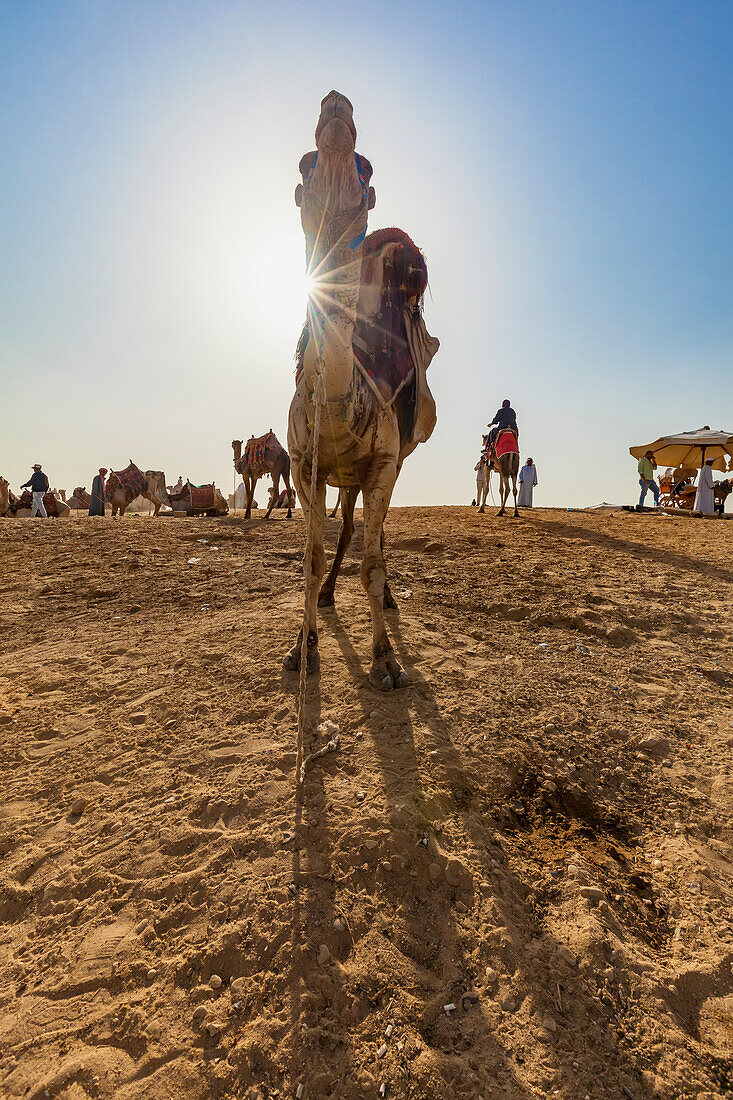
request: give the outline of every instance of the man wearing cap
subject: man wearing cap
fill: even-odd
[[[490,429],[488,440],[488,448],[492,446],[499,432],[506,428],[512,428],[518,436],[518,432],[515,412],[511,406],[509,399],[505,399],[489,425]]]
[[[42,472],[42,468],[40,464],[34,464],[33,468],[34,472],[29,481],[20,486],[23,488],[30,488],[33,497],[33,501],[31,511],[31,517],[36,516],[40,512],[41,518],[48,518],[44,503],[44,495],[49,489],[49,482],[47,476]]]
[[[98,474],[94,477],[91,491],[89,511],[90,516],[105,516],[105,477],[108,472],[106,468],[99,468]]]
[[[654,471],[657,467],[657,463],[651,450],[648,450],[638,463],[639,483],[641,487],[641,491],[639,501],[638,508],[643,507],[647,491],[651,489],[653,495],[655,507],[659,507],[659,488],[654,478]]]

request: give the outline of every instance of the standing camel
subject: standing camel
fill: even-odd
[[[170,500],[167,492],[165,472],[150,470],[143,472],[130,460],[128,467],[120,471],[110,471],[105,487],[105,501],[111,504],[111,518],[124,517],[126,510],[139,495],[147,499],[154,505],[154,516],[158,516],[160,509],[163,505],[170,506]]]
[[[311,286],[307,320],[298,347],[296,389],[290,408],[288,438],[294,480],[312,539],[312,559],[305,564],[307,670],[319,668],[317,613],[319,585],[325,571],[324,537],[326,482],[342,490],[343,524],[336,557],[349,542],[355,498],[361,490],[364,503],[364,547],[360,577],[369,599],[372,622],[372,662],[369,678],[372,685],[385,691],[407,685],[407,678],[395,656],[384,621],[386,569],[382,548],[383,526],[398,473],[405,458],[433,432],[436,416],[425,373],[439,342],[427,334],[420,307],[427,282],[427,269],[421,252],[403,231],[389,228],[366,236],[368,211],[375,205],[371,164],[355,152],[356,135],[352,104],[335,90],[324,98],[316,130],[316,148],[299,162],[302,181],[295,190],[306,241],[306,263]],[[315,495],[311,497],[316,401],[320,405],[321,422]],[[286,669],[300,669],[303,627],[297,641],[283,662]]]
[[[292,518],[292,492],[290,482],[290,459],[288,453],[280,444],[271,428],[267,434],[257,438],[250,437],[242,454],[242,440],[232,440],[235,468],[242,477],[247,497],[245,520],[250,518],[257,481],[267,474],[271,475],[273,484],[269,504],[264,518],[268,519],[280,493],[279,484],[281,476],[288,493],[288,505],[287,518]]]
[[[500,476],[500,486],[501,506],[497,516],[505,515],[505,506],[509,495],[511,478],[514,503],[513,517],[519,517],[519,512],[517,506],[517,479],[520,467],[519,450],[517,436],[513,430],[508,428],[498,433],[491,455],[491,467],[498,469]]]

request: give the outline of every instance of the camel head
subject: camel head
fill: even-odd
[[[241,440],[233,440],[231,445],[233,449],[234,455],[234,463],[236,467],[241,458],[243,441]]]
[[[372,164],[355,153],[356,135],[352,104],[344,95],[332,90],[323,100],[315,135],[317,149],[302,157],[299,167],[303,182],[296,187],[295,200],[301,212],[301,221],[306,239],[306,260],[309,273],[317,277],[320,269],[338,269],[359,258],[358,247],[366,232],[368,211],[376,204],[374,189],[368,185],[372,174]]]

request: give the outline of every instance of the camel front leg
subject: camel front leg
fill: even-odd
[[[516,475],[512,475],[512,486],[514,505],[514,517],[519,517],[519,513],[517,505],[517,484]]]
[[[339,493],[339,499],[342,503],[342,522],[335,556],[329,573],[321,588],[318,599],[318,607],[334,606],[334,595],[336,582],[343,558],[352,538],[354,529],[353,516],[358,493],[358,489],[347,489]]]
[[[388,691],[395,687],[404,687],[409,683],[406,675],[397,661],[388,636],[384,616],[384,600],[386,580],[386,567],[382,547],[383,527],[397,475],[396,463],[385,463],[368,486],[363,488],[364,510],[364,552],[361,569],[361,578],[369,599],[373,630],[372,649],[373,661],[369,676],[370,683],[381,690]]]
[[[253,500],[257,482],[257,478],[255,478],[248,476],[246,480],[247,502],[245,513],[245,520],[250,519]]]
[[[299,471],[299,477],[293,472],[296,489],[300,497],[307,531],[309,523],[313,522],[311,562],[308,570],[308,562],[304,562],[306,597],[306,608],[305,617],[307,633],[307,672],[319,671],[320,663],[318,648],[317,613],[318,593],[321,580],[325,572],[325,554],[323,540],[325,518],[326,484],[325,476],[318,481],[314,500],[309,502],[307,494],[310,489],[310,468],[306,471]],[[283,665],[286,670],[294,671],[300,669],[303,627],[301,627],[294,648],[283,658]],[[306,489],[304,493],[304,478]]]
[[[497,515],[501,516],[505,515],[505,506],[509,493],[509,484],[508,480],[502,472],[500,475],[500,490],[501,506]]]

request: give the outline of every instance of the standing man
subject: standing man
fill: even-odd
[[[31,512],[31,517],[35,516],[40,512],[41,518],[48,518],[44,503],[44,495],[49,489],[49,482],[47,476],[42,472],[42,468],[40,464],[34,464],[33,468],[34,472],[29,481],[20,486],[23,488],[30,488],[33,498],[33,502]]]
[[[520,490],[517,501],[519,507],[531,508],[533,501],[533,488],[538,484],[538,480],[536,468],[531,457],[529,457],[526,463],[522,468],[519,475]]]
[[[715,459],[708,459],[700,471],[697,490],[693,510],[704,515],[711,515],[715,513],[714,481],[712,470],[712,465]]]
[[[653,495],[655,507],[659,507],[659,488],[654,478],[654,471],[657,467],[657,463],[651,450],[648,450],[638,463],[639,483],[641,490],[638,507],[640,510],[643,506],[647,491],[651,489]]]
[[[89,511],[90,516],[105,516],[105,476],[108,471],[106,468],[99,468],[98,474],[94,477],[92,485],[90,500]]]

